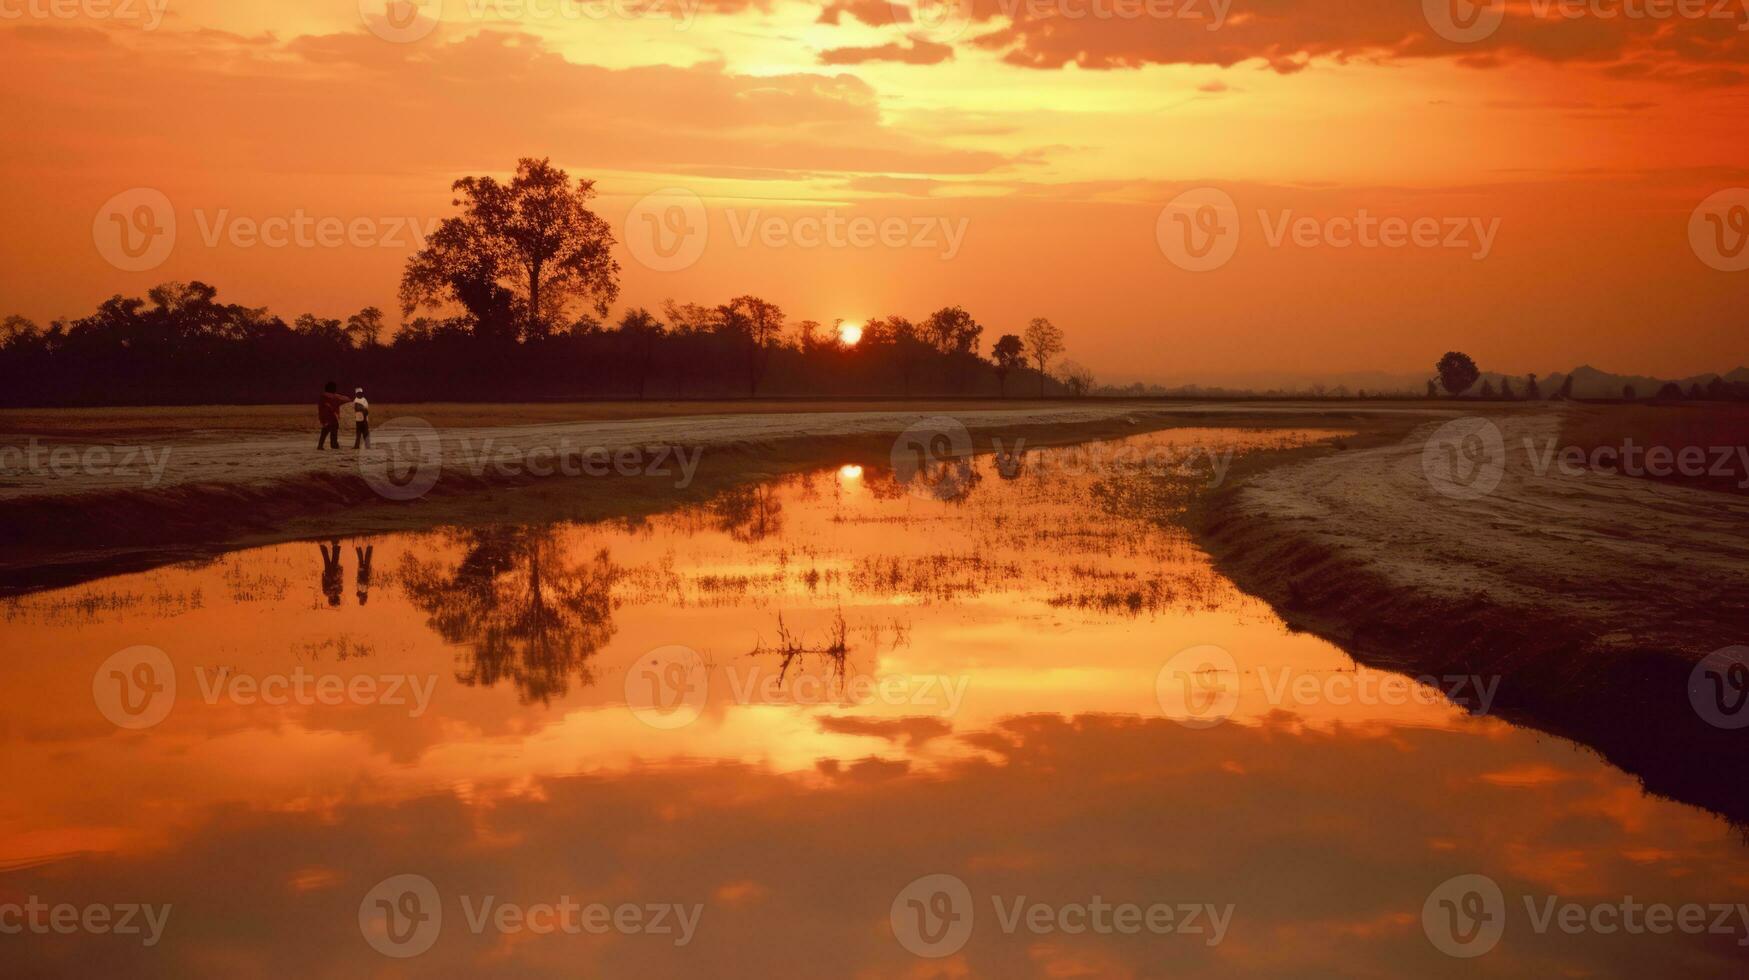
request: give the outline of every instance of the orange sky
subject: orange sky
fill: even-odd
[[[1745,9],[1704,4],[1725,17],[1626,16],[1613,4],[1518,0],[1498,9],[1397,0],[1175,0],[932,0],[917,12],[879,0],[427,0],[418,8],[372,0],[261,4],[192,0],[0,0],[0,189],[11,232],[0,245],[0,309],[46,321],[167,279],[206,279],[230,301],[340,317],[368,304],[394,310],[397,277],[421,227],[444,216],[456,176],[510,171],[519,155],[543,156],[598,183],[600,210],[620,232],[625,303],[713,302],[748,291],[772,298],[795,318],[850,319],[963,304],[986,326],[986,341],[1044,314],[1067,330],[1070,354],[1106,380],[1214,381],[1366,369],[1421,373],[1447,348],[1466,349],[1488,370],[1553,372],[1581,364],[1675,376],[1749,363],[1742,220],[1749,213]],[[1204,272],[1174,261],[1175,197],[1205,186],[1231,198],[1232,258]],[[136,187],[162,192],[177,226],[161,263],[139,272],[117,267],[110,211],[137,211]],[[1437,226],[1439,244],[1336,244],[1357,223],[1393,217]],[[328,222],[275,248],[271,218]],[[1467,43],[1440,36],[1472,22],[1487,34]]]

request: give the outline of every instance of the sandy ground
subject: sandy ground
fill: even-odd
[[[1467,495],[1472,489],[1444,483],[1436,458],[1432,478],[1426,470],[1426,446],[1437,425],[1420,427],[1401,444],[1359,450],[1263,473],[1240,491],[1237,504],[1245,517],[1292,529],[1319,548],[1366,566],[1389,587],[1451,602],[1481,597],[1530,615],[1555,613],[1591,622],[1597,643],[1622,646],[1655,645],[1700,656],[1727,644],[1749,640],[1741,631],[1749,573],[1749,499],[1603,472],[1564,475],[1552,466],[1538,474],[1534,455],[1561,434],[1558,414],[1495,418],[1507,456],[1497,487],[1471,499],[1440,492],[1442,486]]]
[[[1442,422],[1423,423],[1400,440],[1289,463],[1255,473],[1217,496],[1204,519],[1203,538],[1224,572],[1277,607],[1291,625],[1332,638],[1363,662],[1418,674],[1499,678],[1502,714],[1589,744],[1660,792],[1704,805],[1737,819],[1749,819],[1749,787],[1729,774],[1749,762],[1749,739],[1702,719],[1690,697],[1695,663],[1723,648],[1749,642],[1749,498],[1609,473],[1538,471],[1538,453],[1559,435],[1563,417],[1555,411],[1491,414],[1485,423],[1498,432],[1505,457],[1498,467],[1477,471]],[[1468,483],[1453,479],[1447,447],[1459,454],[1460,475],[1479,477]]]
[[[660,446],[707,451],[741,442],[760,443],[789,439],[897,433],[934,416],[926,412],[863,411],[713,415],[501,426],[434,426],[419,417],[401,413],[376,425],[372,443],[386,443],[403,434],[429,443],[418,446],[419,462],[436,464],[441,473],[517,477],[532,464],[538,473],[550,453],[599,449],[608,454],[621,450]],[[21,473],[7,466],[0,499],[172,488],[192,484],[262,485],[309,476],[354,476],[373,457],[352,450],[352,433],[347,430],[338,452],[313,449],[313,428],[298,435],[264,435],[243,439],[173,441],[160,438],[137,439],[115,445],[101,466],[80,463],[63,466],[26,466]],[[1118,405],[1083,408],[1048,407],[1025,410],[955,412],[952,416],[970,432],[1003,426],[1046,424],[1072,425],[1126,416],[1135,408]],[[120,463],[136,449],[127,466]]]

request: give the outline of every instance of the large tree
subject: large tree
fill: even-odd
[[[748,380],[748,396],[753,397],[764,374],[770,351],[777,342],[784,327],[785,315],[777,305],[751,295],[744,295],[719,308],[721,328],[724,333],[737,339],[743,348]]]
[[[1005,397],[1006,378],[1012,370],[1024,364],[1025,359],[1023,342],[1020,337],[1014,334],[1004,334],[994,344],[992,352],[995,363],[995,371],[998,377],[1001,393]]]
[[[344,328],[346,333],[358,348],[367,349],[378,347],[384,327],[384,316],[382,311],[374,306],[370,306],[349,317]]]
[[[489,177],[467,177],[453,183],[460,215],[445,219],[423,248],[410,259],[400,287],[404,313],[456,303],[468,309],[481,333],[508,333],[519,330],[525,340],[547,336],[556,322],[569,322],[568,309],[579,300],[588,300],[602,317],[617,297],[619,265],[610,253],[614,240],[608,223],[588,209],[595,192],[593,180],[572,181],[567,173],[544,159],[522,158],[508,183]]]
[[[1063,332],[1046,318],[1039,317],[1031,320],[1025,330],[1024,341],[1030,355],[1037,365],[1040,377],[1040,397],[1044,396],[1048,365],[1051,360],[1064,351]]]
[[[978,341],[983,329],[967,311],[957,306],[940,309],[931,315],[922,326],[922,333],[929,343],[943,354],[971,353],[976,350]]]
[[[964,308],[955,306],[941,309],[930,315],[922,326],[922,333],[929,344],[947,357],[954,372],[957,387],[964,389],[969,366],[978,360],[977,352],[983,328]]]
[[[1480,373],[1473,359],[1461,352],[1452,351],[1447,353],[1436,363],[1436,371],[1442,385],[1449,394],[1455,397],[1470,389],[1480,377]]]

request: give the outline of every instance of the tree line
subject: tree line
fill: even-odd
[[[1095,386],[1091,373],[1071,362],[1056,363],[1065,348],[1062,331],[1043,317],[982,347],[985,327],[961,306],[946,306],[916,320],[896,314],[868,319],[853,343],[842,322],[791,321],[777,303],[749,294],[712,305],[667,301],[658,312],[636,306],[609,316],[620,290],[610,226],[590,209],[594,182],[573,179],[546,160],[522,159],[513,178],[467,177],[453,184],[458,214],[446,219],[408,263],[399,286],[403,326],[388,337],[384,311],[370,306],[342,321],[305,313],[289,323],[267,309],[220,301],[216,287],[198,281],[161,283],[142,297],[114,296],[83,318],[53,321],[45,328],[17,315],[0,322],[0,405],[238,404],[304,402],[327,378],[364,386],[385,401],[441,401],[848,396],[982,396],[1087,394]]]
[[[1426,381],[1427,398],[1438,397],[1442,388],[1447,396],[1509,401],[1568,400],[1574,397],[1574,377],[1569,373],[1553,391],[1545,394],[1536,374],[1529,374],[1519,388],[1515,388],[1510,377],[1502,377],[1497,387],[1492,380],[1481,379],[1481,373],[1473,358],[1463,352],[1447,351],[1435,365],[1436,377]],[[1749,401],[1749,383],[1728,381],[1723,376],[1713,375],[1705,385],[1693,380],[1686,389],[1673,380],[1665,382],[1650,396],[1657,401]],[[1620,390],[1620,400],[1632,402],[1647,394],[1625,383]]]

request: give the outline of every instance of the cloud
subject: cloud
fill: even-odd
[[[909,24],[912,20],[908,8],[882,0],[837,0],[823,6],[817,22],[836,26],[842,24],[842,16],[846,14],[866,25],[878,27],[895,24]]]
[[[820,56],[821,63],[831,65],[848,65],[876,61],[888,61],[922,65],[937,64],[954,58],[954,50],[950,45],[934,43],[915,35],[907,39],[907,43],[892,42],[879,46],[833,48],[823,51]]]
[[[1743,31],[1743,10],[1729,7],[1732,17],[1629,17],[1605,4],[1616,16],[1566,16],[1558,5],[1541,16],[1526,0],[1507,0],[1503,21],[1493,34],[1468,44],[1445,39],[1430,26],[1423,4],[1401,0],[1354,0],[1336,9],[1319,0],[1278,0],[1263,7],[1237,7],[1228,0],[1184,0],[1171,4],[1118,3],[1113,0],[1070,0],[1042,4],[1013,0],[964,0],[970,24],[954,23],[959,42],[997,52],[1008,64],[1032,68],[1125,69],[1157,64],[1230,66],[1255,61],[1282,75],[1304,71],[1314,58],[1340,62],[1371,59],[1448,59],[1475,67],[1493,67],[1520,60],[1593,65],[1616,77],[1649,78],[1691,85],[1740,85],[1749,66],[1749,31]]]
[[[218,158],[232,171],[354,172],[388,160],[397,173],[510,164],[519,152],[585,162],[594,170],[663,171],[703,167],[890,174],[971,174],[997,169],[1011,162],[998,152],[955,148],[884,123],[876,93],[866,82],[849,73],[737,74],[718,62],[612,68],[572,62],[530,34],[485,30],[442,43],[390,44],[361,32],[266,40],[212,32],[157,32],[145,39],[78,28],[0,29],[0,58],[10,65],[0,87],[7,104],[24,107],[8,125],[17,147],[8,164],[94,169],[141,177],[172,169],[206,169]]]

